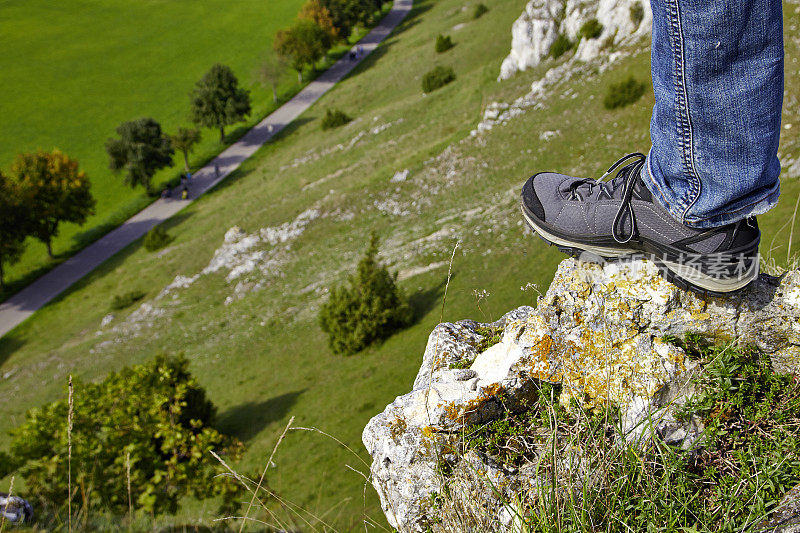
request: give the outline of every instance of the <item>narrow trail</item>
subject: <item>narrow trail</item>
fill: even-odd
[[[152,228],[173,216],[224,179],[262,146],[304,112],[332,87],[349,73],[383,41],[410,12],[414,0],[395,0],[392,9],[373,30],[353,47],[362,46],[363,53],[354,61],[345,55],[295,96],[255,126],[236,142],[194,174],[191,180],[190,199],[182,200],[175,198],[158,200],[126,221],[121,225],[35,281],[0,305],[0,338],[7,333],[72,285],[127,246],[144,235]]]

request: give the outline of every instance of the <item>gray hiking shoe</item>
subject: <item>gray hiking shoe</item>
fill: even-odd
[[[649,258],[657,264],[663,277],[680,287],[716,296],[727,295],[745,287],[758,276],[760,231],[754,217],[713,229],[695,229],[678,222],[654,198],[640,177],[645,160],[643,153],[628,154],[618,161],[599,179],[583,179],[547,172],[536,174],[525,183],[522,192],[522,211],[528,225],[544,240],[567,254],[600,261],[618,258]],[[632,163],[622,167],[611,181],[602,181],[605,177],[631,159]]]

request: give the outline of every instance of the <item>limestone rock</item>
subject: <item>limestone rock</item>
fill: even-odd
[[[532,0],[526,5],[524,13],[512,24],[512,45],[510,53],[501,65],[499,80],[508,79],[518,71],[534,67],[540,63],[542,59],[546,57],[552,44],[558,35],[558,25],[556,21],[563,13],[563,3],[559,0]]]
[[[575,43],[579,39],[580,26],[595,17],[604,29],[599,37],[592,39],[582,39],[574,56],[577,60],[588,61],[600,55],[604,48],[614,44],[619,44],[632,37],[638,37],[649,33],[652,22],[652,14],[649,1],[631,0],[600,0],[596,1],[578,0],[532,0],[526,5],[525,10],[512,26],[512,44],[510,53],[502,63],[498,81],[510,78],[516,73],[536,66],[546,58],[554,41],[559,34],[563,34]],[[637,26],[631,18],[631,7],[637,3],[643,8],[643,19]]]
[[[538,380],[562,384],[561,403],[566,404],[575,399],[588,407],[617,404],[626,439],[645,439],[655,433],[669,443],[689,447],[703,430],[697,420],[679,421],[674,413],[692,394],[696,365],[677,347],[662,340],[664,336],[696,332],[739,344],[755,344],[770,355],[776,371],[800,372],[800,271],[791,271],[779,279],[763,275],[740,294],[727,298],[707,298],[679,289],[662,278],[653,262],[639,260],[598,265],[568,259],[562,262],[547,293],[538,302],[536,308],[520,307],[490,326],[503,328],[502,341],[484,350],[487,325],[469,321],[439,325],[432,331],[412,391],[398,398],[367,424],[362,439],[373,460],[371,473],[389,523],[401,531],[423,531],[427,526],[434,495],[442,490],[444,464],[476,493],[469,497],[489,507],[511,527],[513,514],[501,502],[513,501],[516,493],[538,482],[535,473],[505,468],[477,455],[457,457],[451,452],[458,446],[458,431],[466,426],[498,419],[506,409],[518,413],[538,394]],[[470,482],[468,472],[479,472],[492,483]],[[577,455],[568,468],[584,468]],[[501,499],[493,488],[501,487]]]
[[[761,533],[800,533],[800,484],[788,492],[782,499],[777,506],[778,510],[769,517],[755,526],[754,531]]]

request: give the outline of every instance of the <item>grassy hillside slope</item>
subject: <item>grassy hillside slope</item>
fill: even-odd
[[[535,170],[556,169],[577,175],[600,175],[620,154],[648,148],[648,122],[653,99],[651,91],[631,107],[607,112],[600,103],[608,85],[632,74],[643,80],[649,77],[649,51],[644,45],[602,72],[590,64],[547,90],[546,97],[524,114],[476,138],[468,136],[491,101],[511,102],[525,92],[554,62],[499,84],[494,80],[508,48],[511,24],[524,7],[525,0],[483,0],[491,10],[480,19],[471,20],[472,2],[419,0],[407,20],[364,64],[276,140],[243,165],[235,175],[166,225],[176,240],[163,252],[149,253],[137,242],[0,341],[0,400],[5,416],[0,419],[0,448],[8,445],[7,431],[22,422],[27,408],[64,396],[69,373],[94,380],[121,366],[146,360],[160,352],[187,354],[193,371],[220,409],[219,428],[243,438],[249,449],[238,468],[250,472],[261,468],[290,416],[295,416],[295,426],[315,427],[333,435],[368,461],[359,439],[367,420],[410,387],[431,329],[440,319],[492,321],[516,306],[536,303],[536,289],[520,290],[530,282],[544,292],[562,255],[524,231],[517,206],[519,186]],[[382,258],[401,274],[401,286],[411,297],[418,314],[416,325],[351,358],[332,356],[315,318],[328,286],[343,281],[362,253],[371,229],[383,236]],[[374,491],[346,465],[365,471],[364,465],[333,441],[315,432],[293,431],[282,443],[268,472],[268,484],[287,499],[318,515],[338,530],[355,530],[365,514],[384,524]],[[236,224],[249,234],[287,238],[274,245],[262,244],[238,254],[240,266],[250,257],[257,268],[231,280],[229,267],[204,274],[228,229]],[[786,178],[780,206],[761,219],[766,252],[774,235],[774,255],[785,263],[789,229],[780,227],[792,217],[800,181]],[[796,68],[787,68],[786,124],[781,152],[789,160],[800,156]],[[453,66],[457,81],[426,96],[420,90],[420,77],[435,65]],[[145,307],[133,306],[100,323],[109,314],[111,297],[133,290],[146,290]],[[330,106],[341,109],[356,119],[342,128],[321,133],[318,120]],[[797,64],[800,48],[795,32],[800,16],[787,7],[787,65]],[[176,520],[211,520],[210,509],[191,503]],[[434,39],[438,33],[452,34],[456,46],[444,54],[434,54]],[[456,244],[452,278],[442,312],[447,265]],[[179,275],[196,279],[158,296]],[[800,229],[793,234],[793,250],[800,250]],[[410,171],[405,181],[390,179],[403,169]]]

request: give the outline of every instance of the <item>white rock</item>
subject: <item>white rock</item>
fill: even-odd
[[[575,400],[590,408],[613,404],[619,407],[621,425],[626,441],[646,440],[656,434],[674,445],[686,448],[703,434],[699,419],[679,420],[675,411],[694,393],[695,377],[702,369],[679,348],[660,339],[664,336],[696,332],[734,339],[742,345],[754,344],[770,356],[776,371],[800,372],[800,287],[800,271],[791,271],[779,279],[763,275],[740,293],[727,298],[705,298],[678,288],[663,279],[653,263],[644,260],[597,265],[563,260],[547,293],[538,301],[536,309],[525,307],[513,311],[491,326],[504,328],[501,342],[479,353],[487,326],[470,321],[438,325],[430,334],[420,369],[410,392],[400,397],[367,424],[362,439],[372,458],[372,479],[390,524],[401,531],[425,531],[433,494],[442,491],[442,483],[464,483],[462,478],[436,474],[442,457],[450,457],[452,472],[481,471],[493,481],[489,485],[469,481],[467,492],[498,517],[504,504],[515,499],[525,484],[537,483],[536,472],[504,468],[470,452],[457,456],[452,453],[460,431],[467,425],[487,423],[509,412],[522,412],[538,394],[539,380],[562,383],[560,402],[566,406]],[[589,471],[580,455],[567,454],[562,467]],[[456,363],[460,365],[471,363],[469,369],[450,369]]]
[[[409,175],[409,171],[408,169],[404,169],[404,170],[396,172],[392,177],[390,180],[391,183],[395,183],[402,182],[406,181]]]

